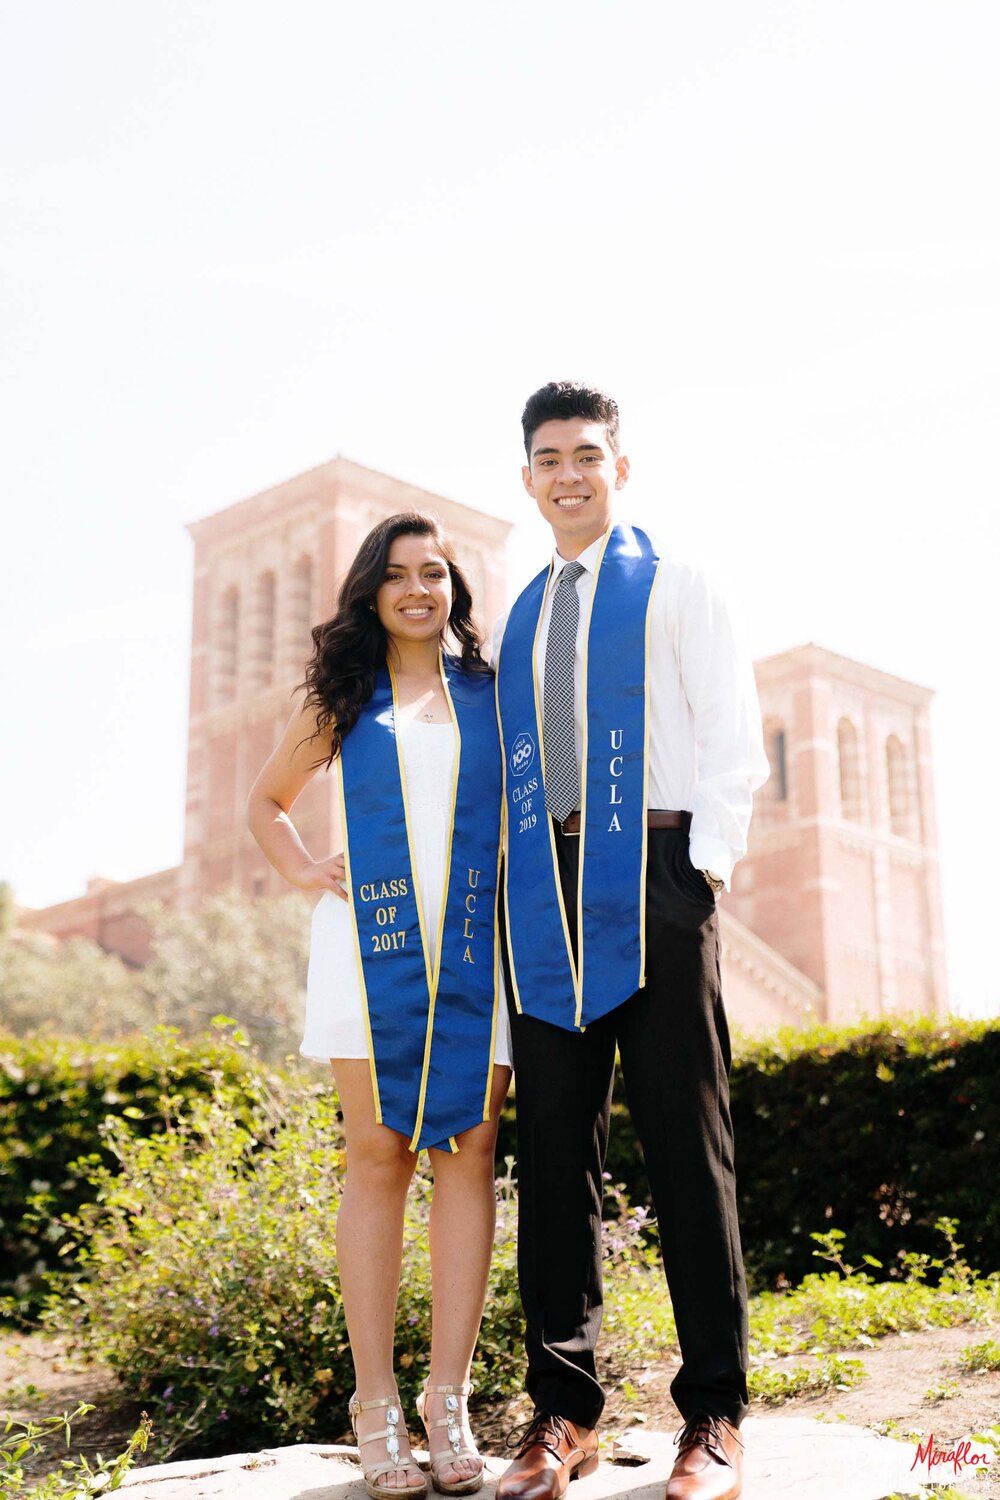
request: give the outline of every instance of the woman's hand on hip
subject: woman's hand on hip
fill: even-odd
[[[310,860],[300,867],[289,876],[292,884],[304,891],[330,891],[344,901],[348,900],[346,884],[346,865],[343,853],[338,853],[320,861]]]

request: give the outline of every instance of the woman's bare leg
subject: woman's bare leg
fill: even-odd
[[[457,1136],[458,1154],[433,1149],[430,1153],[435,1179],[430,1219],[430,1247],[432,1271],[433,1331],[428,1384],[461,1384],[467,1380],[483,1311],[494,1238],[496,1208],[494,1159],[499,1115],[510,1084],[511,1069],[494,1067],[489,1120]],[[448,1484],[472,1477],[481,1467],[472,1460],[462,1459],[439,1467],[439,1477]],[[445,1415],[444,1396],[432,1395],[427,1398],[426,1413],[428,1421]],[[435,1457],[448,1449],[446,1428],[435,1430],[432,1451]],[[462,1445],[470,1445],[468,1432]]]
[[[403,1136],[377,1122],[368,1060],[335,1059],[331,1060],[343,1114],[346,1146],[346,1178],[336,1225],[337,1261],[359,1401],[391,1397],[396,1390],[393,1360],[395,1319],[401,1266],[405,1199],[417,1160]],[[408,1464],[380,1480],[388,1487],[421,1487],[425,1481],[416,1466]],[[380,1432],[386,1425],[384,1408],[362,1413],[358,1420],[359,1439],[363,1445],[366,1432]],[[378,1460],[379,1449],[373,1444],[362,1457],[369,1467]],[[401,1458],[410,1457],[402,1422],[399,1429]]]

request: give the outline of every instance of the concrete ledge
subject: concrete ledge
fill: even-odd
[[[883,1500],[892,1494],[919,1495],[921,1487],[919,1473],[912,1470],[915,1446],[879,1437],[864,1429],[800,1417],[775,1415],[750,1418],[742,1428],[747,1451],[743,1500],[778,1500],[784,1496],[805,1500]],[[341,1446],[297,1445],[213,1459],[176,1462],[134,1470],[121,1487],[131,1500],[292,1500],[366,1500],[355,1448]],[[603,1461],[597,1473],[573,1485],[572,1500],[661,1500],[675,1452],[672,1435],[642,1430],[629,1433],[629,1441],[648,1461],[637,1466]],[[482,1497],[490,1500],[507,1460],[489,1457]],[[417,1452],[414,1457],[426,1464],[426,1454]]]

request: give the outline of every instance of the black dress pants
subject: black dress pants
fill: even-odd
[[[748,1408],[746,1292],[737,1218],[732,1128],[728,1092],[730,1045],[720,986],[717,922],[713,893],[691,864],[686,830],[650,831],[647,880],[647,979],[645,987],[581,1033],[511,1013],[517,1111],[520,1291],[527,1325],[528,1391],[537,1407],[595,1427],[605,1400],[596,1376],[595,1351],[602,1318],[601,1231],[603,1182],[616,1049],[619,1053],[631,1117],[644,1154],[683,1362],[670,1390],[684,1419],[703,1409],[739,1424]],[[575,952],[579,839],[556,832],[559,867]]]

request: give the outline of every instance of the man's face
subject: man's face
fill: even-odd
[[[560,555],[573,559],[610,527],[613,492],[625,486],[630,467],[626,455],[614,457],[603,423],[577,417],[546,422],[537,428],[532,437],[530,463],[522,467],[522,480],[527,491],[535,500],[540,513],[552,528]]]

